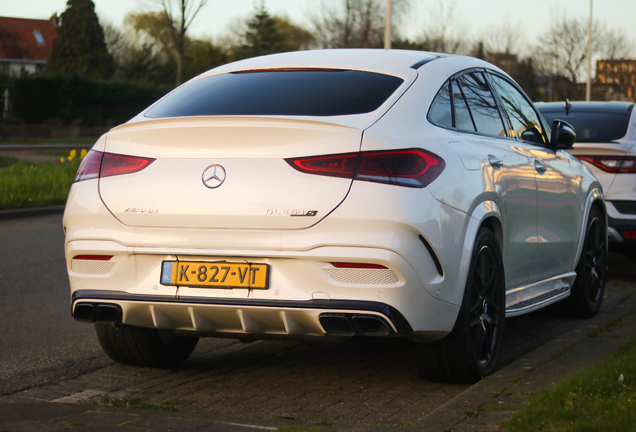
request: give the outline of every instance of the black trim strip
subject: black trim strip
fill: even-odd
[[[611,202],[619,213],[630,215],[636,215],[636,201],[632,200],[611,200],[607,202]]]
[[[636,240],[627,238],[623,233],[625,231],[636,231],[636,219],[618,219],[608,216],[608,226],[613,228],[618,231],[625,242],[636,242]]]
[[[116,291],[82,290],[73,292],[72,302],[81,301],[89,301],[93,302],[98,300],[150,302],[161,303],[185,303],[211,305],[229,305],[234,306],[279,307],[306,309],[317,309],[348,310],[369,311],[383,314],[392,321],[399,333],[410,333],[414,331],[404,316],[392,306],[379,302],[355,300],[333,300],[329,302],[324,300],[314,301],[297,301],[250,299],[216,298],[156,296],[148,295],[139,295]]]
[[[433,260],[439,275],[443,277],[444,275],[443,269],[441,263],[438,258],[432,247],[426,240],[422,235],[419,235],[419,238],[426,248],[430,255]]]

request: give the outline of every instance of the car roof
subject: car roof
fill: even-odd
[[[472,68],[484,68],[506,75],[504,71],[493,65],[482,60],[467,56],[410,50],[356,49],[329,49],[325,50],[310,50],[275,54],[242,60],[220,66],[197,76],[193,80],[226,73],[272,69],[301,69],[305,68],[358,70],[398,76],[406,81],[412,81],[422,70],[427,70],[427,79],[431,78],[431,73],[441,76],[446,75],[445,80],[451,75],[462,70]]]
[[[606,102],[604,101],[574,101],[569,103],[571,104],[570,112],[613,112],[617,113],[622,112],[631,112],[633,109],[635,104],[631,102],[611,101]],[[543,112],[558,112],[565,111],[565,101],[558,102],[544,102],[535,104],[538,109]]]
[[[412,68],[416,68],[423,64],[441,57],[446,56],[445,54],[408,50],[360,49],[327,49],[325,50],[310,50],[282,53],[256,57],[235,62],[215,69],[217,71],[223,71],[247,69],[266,67],[277,67],[304,66],[313,61],[325,61],[332,64],[359,62],[367,62],[384,63],[388,65]]]

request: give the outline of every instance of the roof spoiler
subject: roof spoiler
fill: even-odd
[[[440,55],[439,55],[435,57],[422,60],[416,63],[411,66],[411,69],[417,70],[418,69],[422,66],[428,63],[444,56]]]

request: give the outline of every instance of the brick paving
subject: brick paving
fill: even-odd
[[[501,369],[490,378],[472,386],[429,383],[418,378],[406,341],[397,340],[360,341],[342,344],[265,341],[246,344],[229,339],[203,339],[193,356],[180,369],[166,370],[125,366],[106,361],[102,356],[93,361],[105,363],[91,372],[74,377],[59,378],[45,385],[38,385],[0,397],[0,430],[66,430],[77,424],[91,425],[90,430],[112,430],[116,427],[139,430],[193,430],[213,426],[220,430],[275,429],[282,425],[307,426],[314,424],[329,425],[323,430],[384,430],[388,427],[461,432],[501,430],[501,424],[540,390],[552,386],[570,373],[591,364],[608,354],[636,332],[636,317],[630,315],[636,308],[636,291],[633,266],[623,262],[622,270],[608,285],[606,303],[598,316],[590,320],[570,319],[551,309],[508,320]],[[32,410],[42,404],[43,412],[28,420],[10,411]],[[177,413],[134,409],[142,404],[148,408],[177,409]],[[108,405],[109,400],[127,403],[134,408],[114,408]],[[58,406],[61,414],[56,417],[49,406]],[[623,321],[606,326],[620,316],[627,316]]]
[[[341,423],[365,425],[389,424],[410,425],[420,421],[440,404],[451,399],[469,387],[465,385],[445,385],[425,382],[417,376],[407,344],[400,340],[380,341],[337,344],[313,344],[293,342],[275,342],[231,343],[218,353],[214,350],[204,354],[196,355],[181,368],[174,370],[161,370],[120,365],[115,364],[77,378],[5,396],[4,401],[20,402],[57,400],[79,394],[79,398],[69,399],[86,402],[100,402],[108,398],[125,399],[141,399],[145,405],[174,406],[185,412],[203,412],[224,416],[237,416],[251,419],[274,420],[286,419],[312,423],[326,420]]]

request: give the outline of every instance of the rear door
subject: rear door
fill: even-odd
[[[527,148],[537,185],[537,233],[538,247],[536,261],[528,283],[533,283],[571,271],[575,259],[583,213],[580,203],[578,182],[574,179],[569,159],[563,150],[556,151],[547,147],[548,141],[547,132],[543,130],[542,123],[538,114],[532,105],[516,87],[505,78],[492,74],[491,81],[502,101],[509,118],[511,127],[509,134],[517,139],[519,144]]]
[[[526,284],[531,272],[537,252],[536,201],[536,185],[528,149],[507,137],[506,129],[493,95],[482,72],[470,72],[453,81],[452,86],[453,99],[457,128],[474,133],[466,136],[467,141],[472,149],[482,161],[483,181],[486,194],[493,193],[497,195],[502,210],[504,235],[503,259],[506,270],[506,283],[508,287],[522,286]]]

